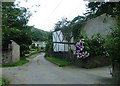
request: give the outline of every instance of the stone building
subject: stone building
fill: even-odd
[[[112,17],[108,15],[104,14],[102,15],[101,15],[97,17],[90,19],[83,23],[81,30],[81,33],[84,34],[86,34],[89,38],[93,37],[91,36],[94,35],[98,33],[99,33],[104,37],[105,37],[110,34],[112,30],[110,30],[116,26],[116,20]]]
[[[11,44],[8,45],[8,48],[4,49],[6,48],[2,49],[2,63],[4,64],[8,63],[12,63],[16,62],[20,60],[20,46],[15,42],[11,40]]]

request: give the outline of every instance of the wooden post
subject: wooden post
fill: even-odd
[[[113,79],[114,83],[119,84],[120,80],[120,63],[117,61],[115,61],[113,67]]]

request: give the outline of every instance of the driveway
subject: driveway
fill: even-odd
[[[32,59],[30,59],[30,62],[22,66],[9,68],[3,68],[2,71],[2,75],[10,80],[11,83],[9,84],[93,84],[110,83],[111,77],[109,73],[109,68],[107,67],[98,68],[92,69],[88,69],[78,68],[73,66],[65,67],[59,67],[56,65],[50,62],[45,59],[44,58],[44,53],[43,53]]]

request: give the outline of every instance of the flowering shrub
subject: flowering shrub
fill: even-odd
[[[88,37],[82,37],[85,39],[82,39],[78,42],[76,44],[76,54],[77,58],[83,58],[84,59],[91,56],[105,55],[108,56],[108,54],[104,45],[105,41],[104,37],[103,39],[102,36],[99,34],[95,35],[94,34],[91,38],[91,39],[86,38]]]
[[[88,57],[89,55],[89,54],[85,49],[85,44],[84,46],[85,42],[84,44],[84,39],[81,39],[80,41],[76,43],[76,52],[77,58],[83,58],[84,59]]]
[[[106,50],[106,48],[104,44],[105,44],[105,39],[99,34],[96,35],[93,35],[89,41],[89,52],[91,53],[91,57],[92,56],[104,55],[108,56],[108,54]]]

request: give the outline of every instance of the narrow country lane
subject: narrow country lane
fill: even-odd
[[[110,83],[111,76],[110,76],[109,72],[109,68],[107,67],[91,69],[87,69],[79,68],[73,66],[65,67],[59,67],[56,65],[50,62],[45,59],[44,58],[44,52],[36,57],[30,60],[31,61],[23,66],[8,68],[3,68],[2,71],[2,75],[10,80],[11,83],[9,84],[97,84],[106,83]]]

